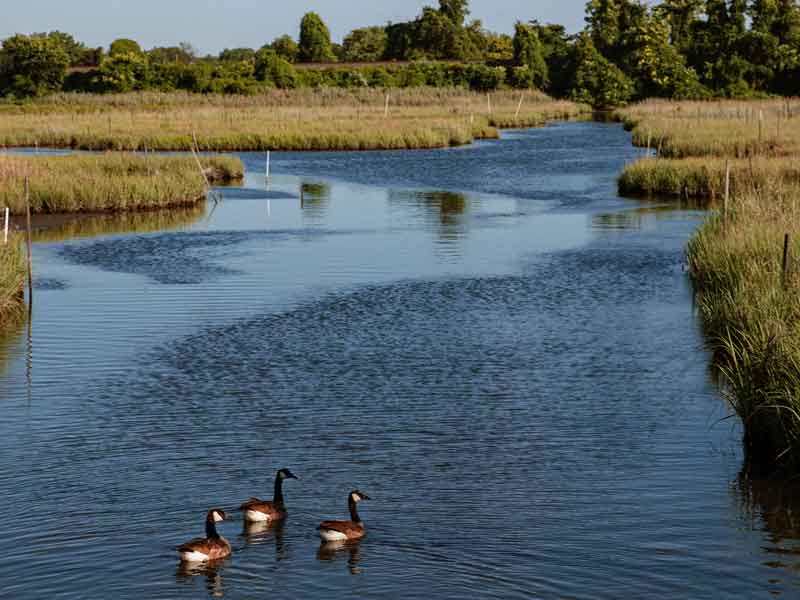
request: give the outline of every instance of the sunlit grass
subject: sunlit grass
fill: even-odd
[[[194,204],[206,197],[206,183],[193,156],[163,156],[125,153],[117,154],[106,153],[57,156],[38,156],[0,155],[0,209],[7,206],[17,215],[25,211],[24,181],[27,176],[30,183],[31,211],[36,213],[93,212],[142,210]],[[242,178],[243,166],[238,158],[226,156],[203,156],[202,161],[206,176],[211,180],[225,180]]]
[[[27,273],[26,258],[24,253],[22,236],[11,233],[7,244],[3,244],[3,239],[0,239],[0,327],[5,327],[21,318],[24,313],[23,291]]]
[[[35,146],[92,150],[190,150],[194,133],[202,150],[215,151],[418,149],[464,145],[476,139],[498,137],[498,128],[539,126],[551,120],[590,114],[587,106],[555,100],[538,93],[525,94],[521,105],[519,92],[494,92],[488,95],[457,89],[423,88],[383,91],[371,89],[349,90],[323,88],[319,89],[277,90],[258,96],[220,96],[177,93],[170,94],[150,93],[115,95],[62,94],[24,105],[0,104],[0,146],[14,147]]]

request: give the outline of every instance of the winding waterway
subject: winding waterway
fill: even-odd
[[[443,151],[273,155],[269,191],[265,190],[263,155],[242,155],[249,170],[245,188],[223,189],[223,201],[201,209],[82,221],[38,234],[34,252],[37,284],[30,337],[24,325],[0,339],[0,496],[4,514],[0,596],[11,598],[532,598],[747,598],[798,597],[797,493],[787,484],[752,484],[741,477],[740,434],[713,381],[683,264],[685,243],[704,215],[698,210],[617,198],[614,177],[638,152],[619,125],[567,122],[542,129],[506,133],[504,139]],[[212,568],[179,568],[173,547],[201,533],[205,511],[218,505],[232,513],[220,530],[235,546],[232,558]],[[271,496],[273,472],[286,465],[302,478],[285,486],[290,517],[281,529],[248,535],[234,507],[252,495]],[[346,516],[346,494],[357,487],[372,497],[361,506],[369,534],[361,544],[337,550],[320,546],[315,529],[319,520]]]

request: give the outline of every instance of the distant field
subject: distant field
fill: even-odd
[[[202,150],[217,151],[422,149],[464,145],[476,139],[498,137],[498,127],[533,127],[557,119],[572,118],[591,113],[589,107],[564,101],[556,101],[536,92],[501,92],[481,94],[458,89],[420,88],[384,92],[372,89],[347,90],[326,89],[275,90],[259,96],[218,96],[181,93],[145,93],[117,95],[59,94],[25,105],[0,104],[0,146],[12,147],[39,146],[93,150],[190,150],[194,134]]]

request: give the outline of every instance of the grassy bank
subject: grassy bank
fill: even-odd
[[[32,213],[94,212],[145,210],[171,206],[183,206],[195,204],[205,197],[205,183],[194,156],[164,156],[124,153],[120,154],[47,156],[0,155],[0,208],[8,206],[13,214],[22,214],[25,210],[24,179],[29,178]],[[241,178],[243,174],[243,165],[237,158],[221,156],[210,157],[202,156],[202,163],[209,181],[218,182]]]
[[[715,210],[688,245],[689,272],[695,288],[697,305],[727,394],[744,427],[744,440],[749,466],[760,473],[800,473],[800,275],[797,268],[800,251],[800,103],[796,99],[752,102],[685,102],[647,101],[617,113],[633,131],[634,144],[656,150],[657,158],[646,158],[626,167],[618,181],[621,193],[707,198],[713,208],[721,208],[725,185],[726,161],[731,167],[730,196],[727,212]],[[787,270],[783,271],[783,252],[786,233],[790,240]]]
[[[588,107],[568,102],[555,101],[539,93],[497,92],[487,95],[456,89],[420,88],[392,91],[388,93],[373,89],[323,89],[276,90],[257,96],[224,96],[177,93],[148,93],[113,95],[61,94],[23,105],[0,104],[0,146],[12,147],[39,146],[93,150],[187,150],[191,148],[193,131],[202,150],[213,151],[420,149],[464,145],[476,139],[498,137],[498,128],[538,126],[552,120],[591,114]]]
[[[697,302],[716,361],[724,375],[731,403],[744,424],[745,444],[749,461],[759,471],[800,472],[800,301],[800,282],[797,259],[800,254],[800,216],[797,205],[800,187],[775,184],[761,189],[738,194],[726,221],[720,216],[711,216],[688,246],[689,271],[695,287]],[[785,275],[782,270],[784,235],[790,233],[789,267]]]
[[[621,194],[652,196],[661,195],[688,198],[710,199],[713,203],[724,196],[726,173],[726,163],[730,168],[730,189],[733,196],[756,189],[765,189],[776,183],[791,185],[800,185],[800,162],[789,157],[772,158],[762,157],[747,159],[727,159],[710,157],[678,159],[646,158],[626,166],[618,180],[619,189]]]
[[[24,286],[26,279],[26,261],[21,236],[14,234],[9,237],[8,244],[3,245],[0,238],[0,327],[5,327],[21,318],[24,313]]]
[[[633,144],[642,147],[650,146],[663,158],[680,158],[701,156],[742,158],[763,156],[770,157],[794,156],[800,153],[800,99],[775,99],[762,101],[738,101],[730,100],[699,102],[674,102],[663,100],[651,100],[635,104],[616,112],[617,116],[633,134]]]

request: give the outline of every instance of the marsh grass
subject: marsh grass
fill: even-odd
[[[23,248],[23,240],[21,235],[14,233],[9,236],[8,244],[3,244],[0,238],[0,327],[5,327],[22,319],[24,315],[24,287],[27,272],[25,254]]]
[[[713,157],[678,159],[646,158],[626,166],[618,180],[619,191],[623,194],[652,196],[663,195],[685,198],[701,198],[719,202],[724,195],[726,171],[726,161],[731,170],[730,189],[733,195],[748,192],[754,189],[765,189],[776,182],[788,185],[800,185],[800,162],[787,157],[775,158],[758,157],[753,159],[725,159]]]
[[[646,158],[628,166],[618,180],[621,193],[707,198],[712,208],[722,209],[727,160],[731,168],[731,193],[727,209],[713,212],[688,246],[688,266],[702,320],[728,399],[743,423],[748,466],[757,472],[800,472],[800,245],[800,101],[795,98],[752,102],[727,101],[689,102],[647,101],[624,109],[617,114],[633,132],[634,144],[655,150],[658,158]],[[782,267],[784,235],[791,235],[790,260],[785,274]]]
[[[718,366],[724,377],[731,403],[744,424],[745,444],[751,464],[760,469],[796,472],[800,467],[800,301],[800,214],[797,203],[800,186],[776,182],[761,188],[736,194],[727,218],[718,214],[710,217],[691,242],[688,251],[689,270],[697,295],[697,303]],[[783,241],[788,232],[791,241],[789,266],[785,276],[782,269]]]
[[[762,101],[739,101],[729,100],[698,102],[675,102],[663,100],[650,100],[632,105],[617,112],[617,116],[633,133],[634,145],[655,149],[662,158],[680,158],[706,156],[741,158],[754,157],[779,157],[794,156],[800,153],[800,99],[775,99]]]
[[[194,132],[201,150],[215,151],[418,149],[465,145],[476,139],[499,137],[498,127],[524,127],[541,125],[551,120],[591,114],[587,106],[555,100],[540,94],[527,94],[517,116],[520,93],[496,92],[491,94],[491,114],[486,95],[458,89],[424,88],[384,91],[372,89],[350,90],[323,88],[319,89],[279,90],[257,96],[226,96],[147,93],[116,95],[60,94],[24,105],[0,104],[0,147],[41,146],[90,150],[190,150]]]
[[[183,206],[195,204],[206,197],[205,182],[193,156],[164,156],[124,153],[108,154],[81,154],[61,156],[27,156],[0,154],[0,208],[8,206],[13,214],[22,214],[25,210],[24,180],[28,176],[30,183],[31,210],[35,213],[108,212],[138,210],[149,210],[171,206]],[[243,166],[239,158],[224,156],[203,156],[202,160],[206,175],[212,181],[232,180],[243,177]]]

